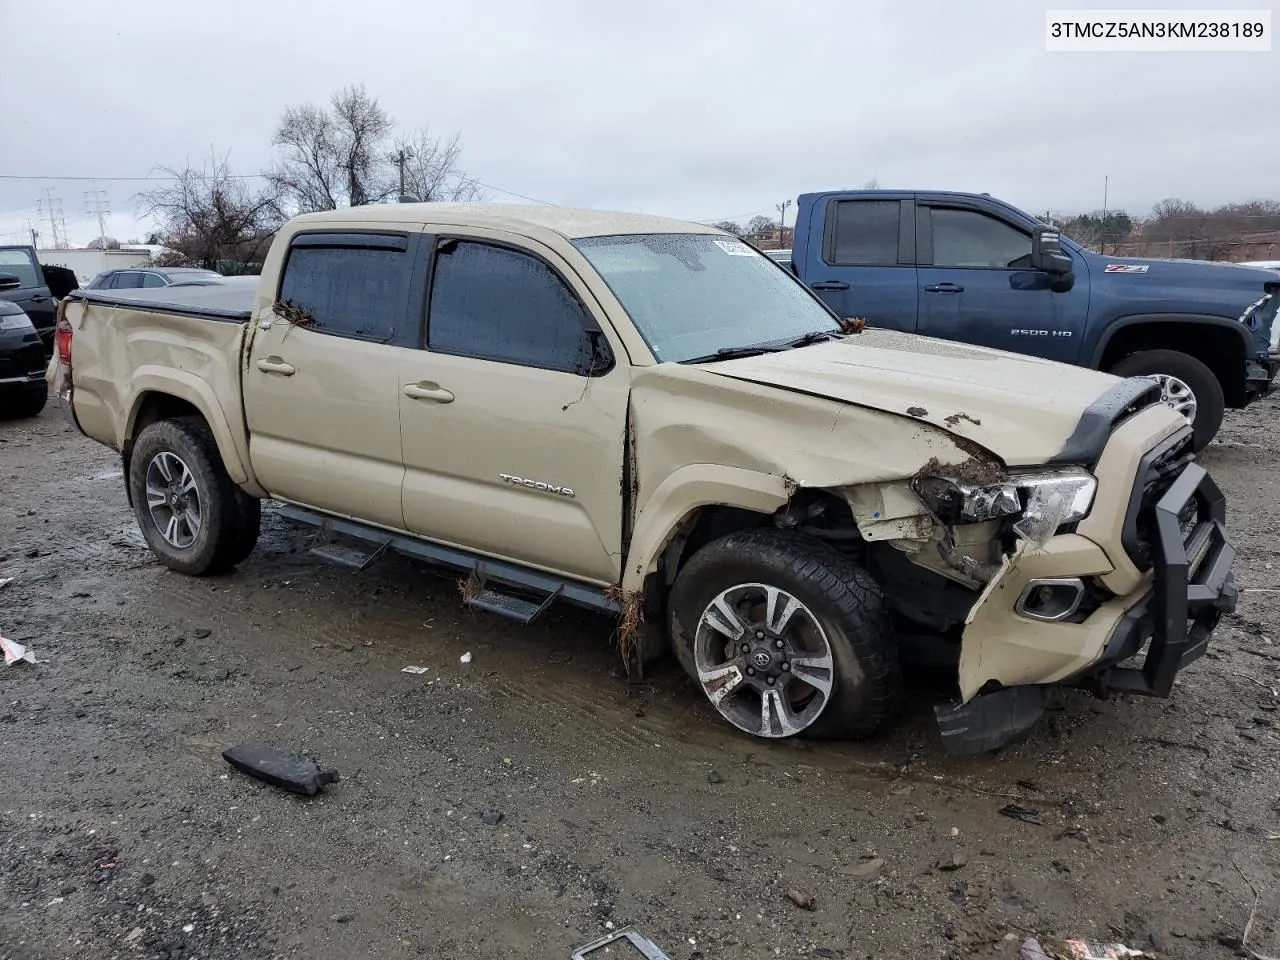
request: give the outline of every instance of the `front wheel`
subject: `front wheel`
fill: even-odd
[[[738,729],[764,738],[869,736],[877,732],[901,709],[901,672],[878,587],[867,573],[823,543],[793,532],[761,529],[733,533],[702,548],[680,571],[670,592],[669,617],[672,645],[681,663],[720,714]]]
[[[1161,385],[1162,401],[1187,419],[1194,429],[1194,448],[1197,452],[1205,448],[1216,434],[1223,420],[1225,405],[1223,388],[1216,375],[1201,361],[1181,351],[1154,349],[1130,354],[1111,367],[1109,372],[1122,377],[1146,376],[1156,379]]]

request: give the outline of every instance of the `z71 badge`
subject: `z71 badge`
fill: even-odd
[[[1144,274],[1149,271],[1149,265],[1143,264],[1132,264],[1112,263],[1105,266],[1104,273]]]

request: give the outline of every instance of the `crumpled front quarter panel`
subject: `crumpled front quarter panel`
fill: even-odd
[[[721,376],[707,369],[670,363],[636,371],[632,382],[631,415],[632,446],[631,493],[634,522],[624,587],[637,590],[645,574],[653,570],[661,547],[688,514],[700,506],[723,504],[768,513],[784,505],[798,488],[832,488],[911,477],[931,461],[962,464],[973,458],[949,434],[925,423],[842,402]]]

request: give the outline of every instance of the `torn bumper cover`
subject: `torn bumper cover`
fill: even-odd
[[[1083,687],[1102,694],[1113,691],[1168,698],[1178,672],[1202,656],[1222,615],[1236,609],[1237,593],[1232,572],[1236,551],[1225,530],[1225,498],[1202,466],[1190,463],[1151,507],[1150,584],[1134,598],[1117,599],[1091,616],[1110,619],[1102,651],[1084,668],[1065,676],[1045,678],[1048,683],[987,687],[963,705],[935,708],[945,748],[954,754],[972,754],[998,748],[1031,728],[1044,710],[1052,684]],[[1045,624],[1039,628],[1059,631],[1064,648],[1074,646],[1099,624]],[[1146,649],[1141,663],[1134,661]]]

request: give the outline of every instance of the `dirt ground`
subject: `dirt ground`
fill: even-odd
[[[568,958],[571,947],[632,923],[674,958],[855,958],[1012,957],[1026,933],[1120,940],[1176,958],[1232,958],[1252,912],[1249,947],[1280,954],[1280,456],[1275,399],[1234,414],[1204,459],[1229,495],[1241,609],[1218,629],[1210,655],[1183,674],[1171,701],[1062,696],[1028,740],[978,760],[945,758],[933,725],[930,689],[918,686],[900,728],[872,744],[761,743],[730,730],[670,663],[635,690],[615,670],[609,620],[564,609],[528,629],[461,606],[454,577],[394,556],[361,573],[329,565],[305,552],[307,533],[269,512],[257,553],[231,576],[198,580],[168,572],[141,546],[113,453],[75,434],[53,406],[36,420],[0,423],[0,579],[0,633],[32,646],[42,663],[0,668],[0,958]],[[342,781],[312,800],[283,793],[230,769],[220,751],[248,739],[314,755],[342,770]],[[814,910],[799,909],[786,895],[795,888],[812,894]],[[1000,814],[1009,803],[1037,813],[1030,823]]]

